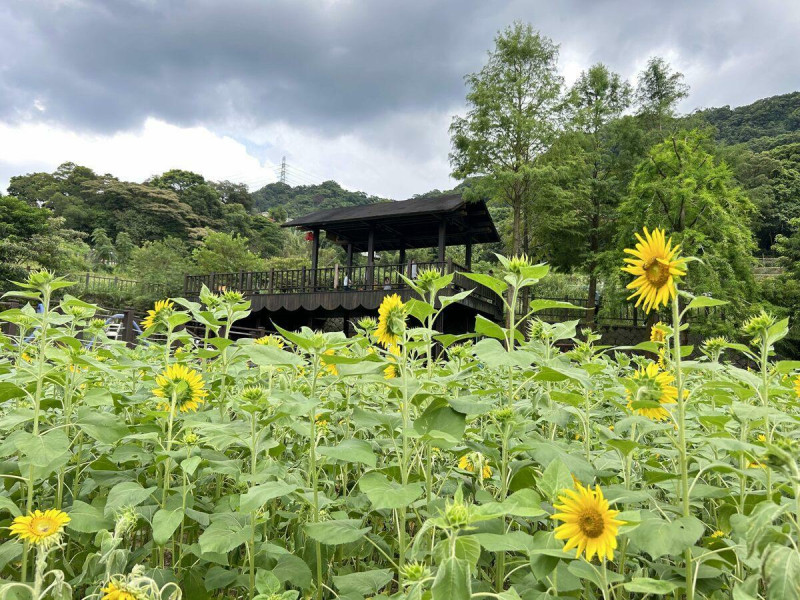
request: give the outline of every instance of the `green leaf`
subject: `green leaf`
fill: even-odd
[[[772,544],[767,549],[763,562],[763,575],[767,585],[767,600],[800,600],[800,554],[794,548]]]
[[[418,482],[404,485],[390,481],[382,474],[373,471],[364,475],[359,482],[359,487],[367,496],[375,509],[397,509],[406,507],[419,498],[423,491],[423,484]]]
[[[477,273],[465,272],[463,275],[475,282],[487,287],[495,292],[499,296],[503,297],[508,287],[507,283],[490,275]]]
[[[465,560],[448,556],[439,566],[431,590],[431,600],[470,600],[472,592],[471,581],[471,571],[470,564]]]
[[[711,307],[724,305],[729,303],[727,301],[719,300],[713,298],[708,296],[697,296],[691,300],[691,302],[687,305],[685,310],[690,310],[694,309]]]
[[[178,508],[171,510],[159,509],[155,514],[152,521],[153,539],[156,545],[163,546],[167,543],[175,531],[183,521],[184,513],[182,508]]]
[[[601,565],[597,565],[581,560],[574,560],[568,564],[568,571],[577,577],[590,581],[602,589],[606,588],[608,584],[619,583],[625,579],[621,574],[607,570]]]
[[[624,589],[630,592],[642,594],[648,594],[661,595],[670,594],[681,586],[670,581],[639,577],[633,577],[631,581],[623,584]]]
[[[285,553],[278,556],[277,562],[272,571],[282,583],[289,582],[293,586],[305,589],[310,586],[312,579],[312,572],[306,563],[300,558],[292,554]]]
[[[557,309],[580,310],[587,310],[586,307],[577,306],[569,302],[563,301],[543,299],[535,299],[530,302],[530,308],[534,313],[542,310]]]
[[[113,444],[119,441],[129,433],[128,429],[123,420],[120,419],[118,415],[99,411],[86,407],[78,410],[77,426],[88,435],[104,444]]]
[[[297,355],[274,346],[256,344],[252,344],[247,346],[243,346],[243,352],[251,362],[259,366],[297,366],[303,364],[303,359]]]
[[[202,552],[215,553],[226,553],[243,544],[249,539],[249,527],[246,527],[244,522],[240,520],[233,513],[221,513],[215,520],[211,522],[210,526],[199,536],[199,544]]]
[[[105,517],[113,517],[116,511],[120,508],[129,506],[133,507],[142,503],[150,497],[152,493],[156,491],[157,487],[144,488],[137,482],[130,481],[128,482],[122,482],[116,485],[109,491],[104,510]]]
[[[536,517],[547,513],[540,505],[542,501],[541,497],[533,489],[522,489],[508,496],[501,505],[506,514],[522,517]]]
[[[413,426],[415,431],[423,435],[428,435],[435,436],[437,432],[442,432],[451,438],[454,443],[460,441],[464,435],[465,427],[465,415],[452,409],[443,399],[432,403],[428,407],[415,421]]]
[[[379,569],[352,573],[345,575],[333,577],[333,582],[342,595],[355,594],[359,594],[362,596],[370,596],[378,594],[384,587],[392,581],[393,577],[393,572],[389,569]]]
[[[632,543],[655,559],[668,555],[678,555],[691,546],[698,540],[705,530],[703,523],[696,518],[690,516],[680,518],[670,522],[659,517],[653,518],[645,518],[638,527],[628,533],[629,538]]]
[[[269,482],[252,487],[244,494],[240,498],[240,512],[249,512],[258,510],[265,504],[272,499],[288,495],[298,489],[298,486],[281,481]]]
[[[346,463],[362,463],[373,468],[377,465],[377,460],[370,443],[366,441],[358,439],[346,439],[336,446],[332,447],[328,446],[321,446],[317,448],[317,453],[322,456]]]
[[[538,483],[539,489],[551,502],[557,500],[558,496],[565,490],[574,488],[574,484],[571,472],[563,462],[558,459],[554,459],[548,465]]]
[[[503,534],[483,533],[475,534],[469,537],[475,538],[485,550],[492,552],[528,552],[534,545],[533,537],[525,532],[519,531],[513,531]]]
[[[475,321],[475,333],[500,340],[505,340],[505,330],[499,325],[487,319],[481,315],[477,315]]]
[[[21,516],[22,512],[7,496],[3,495],[4,496],[0,496],[0,512],[6,510],[10,512],[13,517]]]
[[[362,521],[355,519],[346,519],[344,520],[335,520],[312,523],[306,523],[305,528],[306,534],[313,539],[327,545],[338,545],[355,542],[361,539],[363,535],[370,531],[370,527],[361,527]]]
[[[105,517],[102,510],[77,499],[67,511],[70,518],[67,528],[82,533],[94,533],[105,529],[109,529],[113,527],[113,520]]]

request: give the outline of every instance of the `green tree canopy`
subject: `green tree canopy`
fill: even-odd
[[[250,251],[248,239],[239,235],[220,232],[215,232],[210,234],[203,240],[202,245],[194,250],[193,257],[196,267],[196,271],[200,274],[206,274],[217,272],[252,271],[262,269],[265,263],[259,256]]]

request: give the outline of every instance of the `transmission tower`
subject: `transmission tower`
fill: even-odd
[[[287,157],[283,156],[281,165],[279,181],[284,184],[286,184],[286,158]]]

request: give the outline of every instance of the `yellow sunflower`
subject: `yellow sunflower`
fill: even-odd
[[[658,401],[663,405],[673,404],[677,402],[677,388],[671,385],[675,378],[670,372],[660,371],[658,365],[653,362],[640,369],[633,375],[639,389],[638,399]],[[628,390],[628,409],[633,411],[637,414],[656,421],[662,421],[668,419],[670,414],[667,409],[662,407],[654,408],[644,408],[634,409],[632,405],[636,396]]]
[[[181,364],[172,364],[160,375],[156,377],[157,386],[153,391],[153,395],[164,400],[159,406],[165,410],[169,410],[172,399],[172,394],[176,393],[176,408],[181,412],[196,411],[208,393],[204,388],[204,382],[200,373]]]
[[[379,308],[379,315],[378,326],[375,332],[376,339],[386,348],[390,348],[398,343],[402,336],[405,329],[406,312],[406,308],[399,295],[395,294],[385,297]]]
[[[671,238],[665,239],[664,230],[656,229],[651,233],[645,227],[643,239],[637,232],[636,236],[639,241],[633,249],[624,249],[635,258],[625,258],[627,265],[621,269],[637,277],[626,288],[635,290],[628,299],[639,297],[636,303],[637,308],[641,303],[647,313],[664,305],[676,295],[675,278],[685,275],[685,264],[679,255],[679,244],[673,247]]]
[[[558,512],[550,517],[564,522],[555,529],[555,539],[566,540],[564,552],[576,548],[576,558],[585,550],[586,560],[591,561],[595,554],[601,559],[613,560],[614,550],[617,546],[616,538],[619,526],[626,523],[615,518],[620,512],[609,508],[609,503],[604,497],[600,487],[596,485],[593,491],[590,486],[585,488],[576,481],[574,490],[565,490],[558,499],[561,504],[553,504]]]
[[[49,509],[43,512],[39,510],[25,516],[19,516],[15,518],[10,528],[11,534],[16,536],[23,540],[35,545],[48,546],[59,541],[65,525],[69,523],[71,519],[65,512],[57,509]]]
[[[272,335],[267,335],[256,339],[254,343],[258,345],[264,345],[276,347],[281,349],[284,348],[284,342],[278,336]]]
[[[797,376],[794,381],[794,390],[797,397],[800,398],[800,376]]]
[[[174,303],[168,300],[161,300],[156,302],[153,309],[147,311],[147,315],[142,322],[142,326],[144,329],[148,329],[162,322],[173,313]]]
[[[325,371],[332,375],[337,376],[338,374],[338,370],[336,364],[332,363],[323,363],[323,367]],[[334,349],[328,349],[323,354],[327,356],[332,356],[335,354]]]
[[[650,336],[650,341],[655,342],[665,342],[667,334],[669,333],[669,328],[663,323],[660,321],[652,326]]]
[[[392,379],[399,376],[400,371],[397,363],[397,359],[393,357],[398,357],[400,353],[399,347],[395,346],[390,346],[389,351],[392,356],[388,357],[390,364],[383,371],[385,379]]]
[[[111,581],[107,586],[101,589],[104,594],[100,600],[138,600],[140,596],[131,588],[127,585]]]

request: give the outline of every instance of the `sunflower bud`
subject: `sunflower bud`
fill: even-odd
[[[470,513],[468,505],[467,505],[461,501],[447,502],[444,515],[446,523],[453,529],[462,529],[469,525],[470,521]]]
[[[407,563],[403,566],[401,574],[405,585],[410,585],[414,583],[422,581],[431,576],[431,570],[423,563],[413,561]]]

